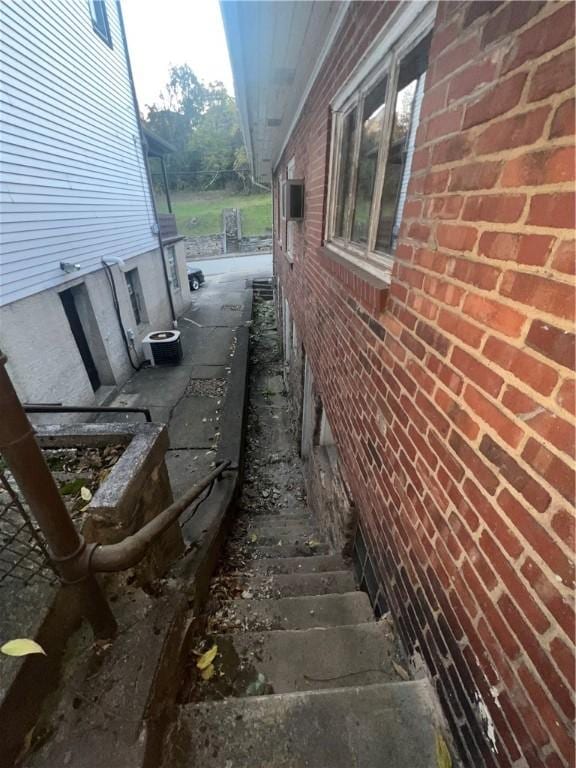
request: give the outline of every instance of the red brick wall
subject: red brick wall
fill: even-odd
[[[472,766],[566,766],[574,760],[572,735],[574,651],[573,643],[574,361],[574,106],[574,6],[570,3],[516,2],[451,2],[439,4],[408,202],[390,290],[387,294],[327,255],[322,246],[329,133],[329,102],[391,11],[391,3],[353,3],[337,42],[312,91],[279,167],[296,157],[296,176],[306,180],[306,218],[295,238],[293,268],[276,246],[275,263],[339,447],[345,473],[407,649],[424,656],[463,755]],[[488,735],[494,727],[494,749]]]

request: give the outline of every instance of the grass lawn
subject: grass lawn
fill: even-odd
[[[227,208],[239,208],[241,212],[242,236],[264,235],[269,233],[272,228],[272,217],[271,196],[267,193],[254,195],[229,194],[223,191],[213,192],[178,192],[171,195],[173,211],[176,216],[179,235],[198,235],[217,234],[222,231],[222,209]]]

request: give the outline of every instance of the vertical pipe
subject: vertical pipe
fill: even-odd
[[[160,160],[162,172],[164,186],[167,203],[169,213],[172,214],[173,212],[169,190],[168,180],[167,175],[166,167],[163,156],[160,156]]]
[[[85,551],[86,543],[75,527],[37,441],[31,424],[18,397],[5,367],[6,357],[0,353],[0,451],[44,536],[51,556],[68,589],[76,596],[81,614],[91,623],[96,638],[107,638],[115,635],[116,623],[100,586],[93,575],[73,582],[75,567]]]

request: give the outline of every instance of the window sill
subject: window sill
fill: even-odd
[[[389,268],[374,263],[365,259],[361,259],[337,247],[331,243],[326,243],[320,250],[325,267],[329,273],[342,284],[348,288],[351,294],[368,309],[377,314],[384,311],[390,287],[391,275]]]

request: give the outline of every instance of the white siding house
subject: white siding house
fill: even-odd
[[[132,85],[119,4],[114,0],[5,0],[0,16],[0,348],[8,357],[9,370],[24,401],[84,404],[103,399],[110,387],[122,383],[132,370],[123,336],[131,338],[133,362],[138,363],[141,340],[149,331],[172,326],[169,290],[177,313],[189,300],[183,247],[175,243],[179,287],[166,279]],[[114,281],[121,315],[117,318],[110,279]],[[120,258],[122,265],[104,269],[103,258],[111,265]]]

